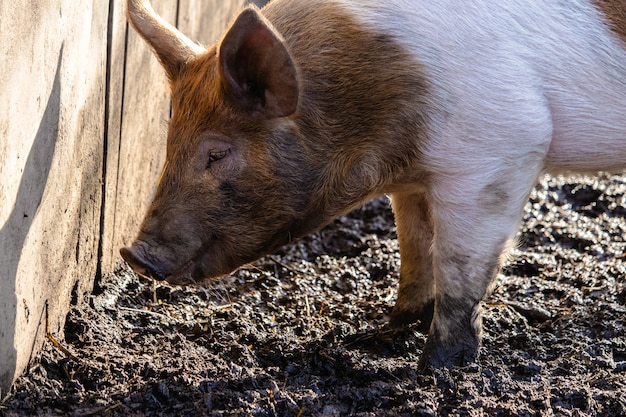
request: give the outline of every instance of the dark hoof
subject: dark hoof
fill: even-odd
[[[433,316],[434,308],[434,301],[430,302],[417,310],[404,310],[399,309],[397,304],[393,309],[390,317],[389,326],[392,328],[402,328],[413,324],[418,323],[416,328],[423,333],[428,333]]]
[[[465,366],[475,361],[478,355],[479,341],[478,337],[474,336],[465,336],[453,342],[448,341],[447,343],[441,342],[437,343],[433,341],[433,337],[429,336],[426,343],[418,364],[418,368],[420,372],[424,372],[431,368],[448,368]]]

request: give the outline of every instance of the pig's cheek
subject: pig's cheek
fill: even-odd
[[[208,281],[213,280],[232,271],[227,268],[224,268],[223,261],[219,255],[219,251],[215,251],[215,247],[210,247],[204,249],[195,260],[195,264],[191,274],[192,278],[197,282]]]

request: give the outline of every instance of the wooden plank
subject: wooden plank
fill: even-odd
[[[60,334],[72,294],[79,295],[91,288],[97,257],[101,197],[102,149],[104,105],[103,84],[106,62],[106,27],[108,6],[106,2],[52,0],[44,3],[23,0],[14,2],[0,2],[0,55],[5,61],[0,77],[0,143],[0,331],[0,387],[5,391],[40,348],[45,336],[45,311],[47,305],[51,331]]]
[[[106,116],[106,127],[107,131],[104,144],[106,151],[104,163],[104,199],[102,217],[102,222],[99,273],[101,275],[112,271],[119,260],[117,246],[121,243],[115,240],[115,220],[117,213],[117,194],[122,125],[122,114],[125,76],[126,54],[128,26],[123,2],[111,1],[108,36],[109,60],[107,71]]]
[[[232,0],[228,1],[218,0],[206,0],[201,2],[190,0],[179,0],[178,27],[182,32],[192,39],[203,45],[209,46],[217,42],[221,37],[227,26],[248,3],[246,0]]]
[[[51,0],[44,3],[26,0],[0,3],[0,55],[6,63],[0,74],[0,160],[0,340],[0,390],[6,391],[14,379],[40,350],[46,331],[46,308],[50,322],[49,331],[62,337],[64,320],[72,297],[77,298],[92,288],[94,274],[110,272],[119,259],[118,248],[133,241],[152,196],[165,154],[166,126],[170,111],[166,79],[160,66],[148,47],[133,31],[127,33],[123,5],[116,0],[106,2]],[[178,10],[182,27],[189,35],[207,43],[216,41],[233,14],[244,5],[243,0],[193,2],[182,0],[179,4],[166,0],[153,0],[153,7],[166,19],[175,23]]]

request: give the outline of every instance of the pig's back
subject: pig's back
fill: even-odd
[[[611,31],[611,20],[589,0],[543,1],[524,0],[495,2],[490,0],[388,0],[339,0],[315,2],[275,1],[266,8],[268,19],[281,21],[280,14],[292,14],[294,9],[327,7],[351,18],[367,30],[391,37],[414,57],[416,65],[422,68],[432,88],[430,92],[443,109],[441,117],[433,116],[432,136],[445,136],[444,130],[458,130],[455,126],[448,128],[450,123],[468,126],[470,130],[479,132],[487,128],[517,122],[523,125],[529,119],[541,119],[546,129],[552,129],[551,143],[533,143],[528,146],[548,147],[546,169],[551,171],[609,169],[622,167],[626,157],[626,39],[620,39],[616,31]],[[317,25],[309,23],[309,27],[317,28],[319,33],[303,33],[313,44],[325,29],[332,28],[333,21],[322,21]],[[485,146],[499,145],[494,142],[511,140],[505,135],[500,139],[497,134],[485,138]]]

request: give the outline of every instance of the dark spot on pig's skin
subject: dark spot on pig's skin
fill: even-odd
[[[491,282],[495,279],[500,269],[501,263],[501,256],[505,248],[506,240],[499,244],[496,248],[491,256],[487,258],[480,264],[475,267],[474,271],[468,269],[471,259],[469,255],[458,255],[450,259],[450,262],[456,266],[457,275],[464,276],[472,275],[472,279],[475,284],[475,289],[482,285],[483,291],[482,297],[486,294]]]
[[[235,192],[235,188],[234,187],[231,183],[227,182],[222,182],[219,186],[219,190],[224,193],[230,195],[231,195]]]
[[[470,296],[462,297],[457,297],[447,294],[437,295],[437,300],[436,305],[438,318],[442,318],[448,322],[460,325],[462,321],[463,327],[467,324],[473,324],[474,317],[474,311],[481,300],[471,300]]]
[[[489,211],[489,213],[500,213],[503,208],[507,207],[508,203],[510,197],[505,184],[501,182],[494,182],[484,187],[481,194],[481,206]]]

